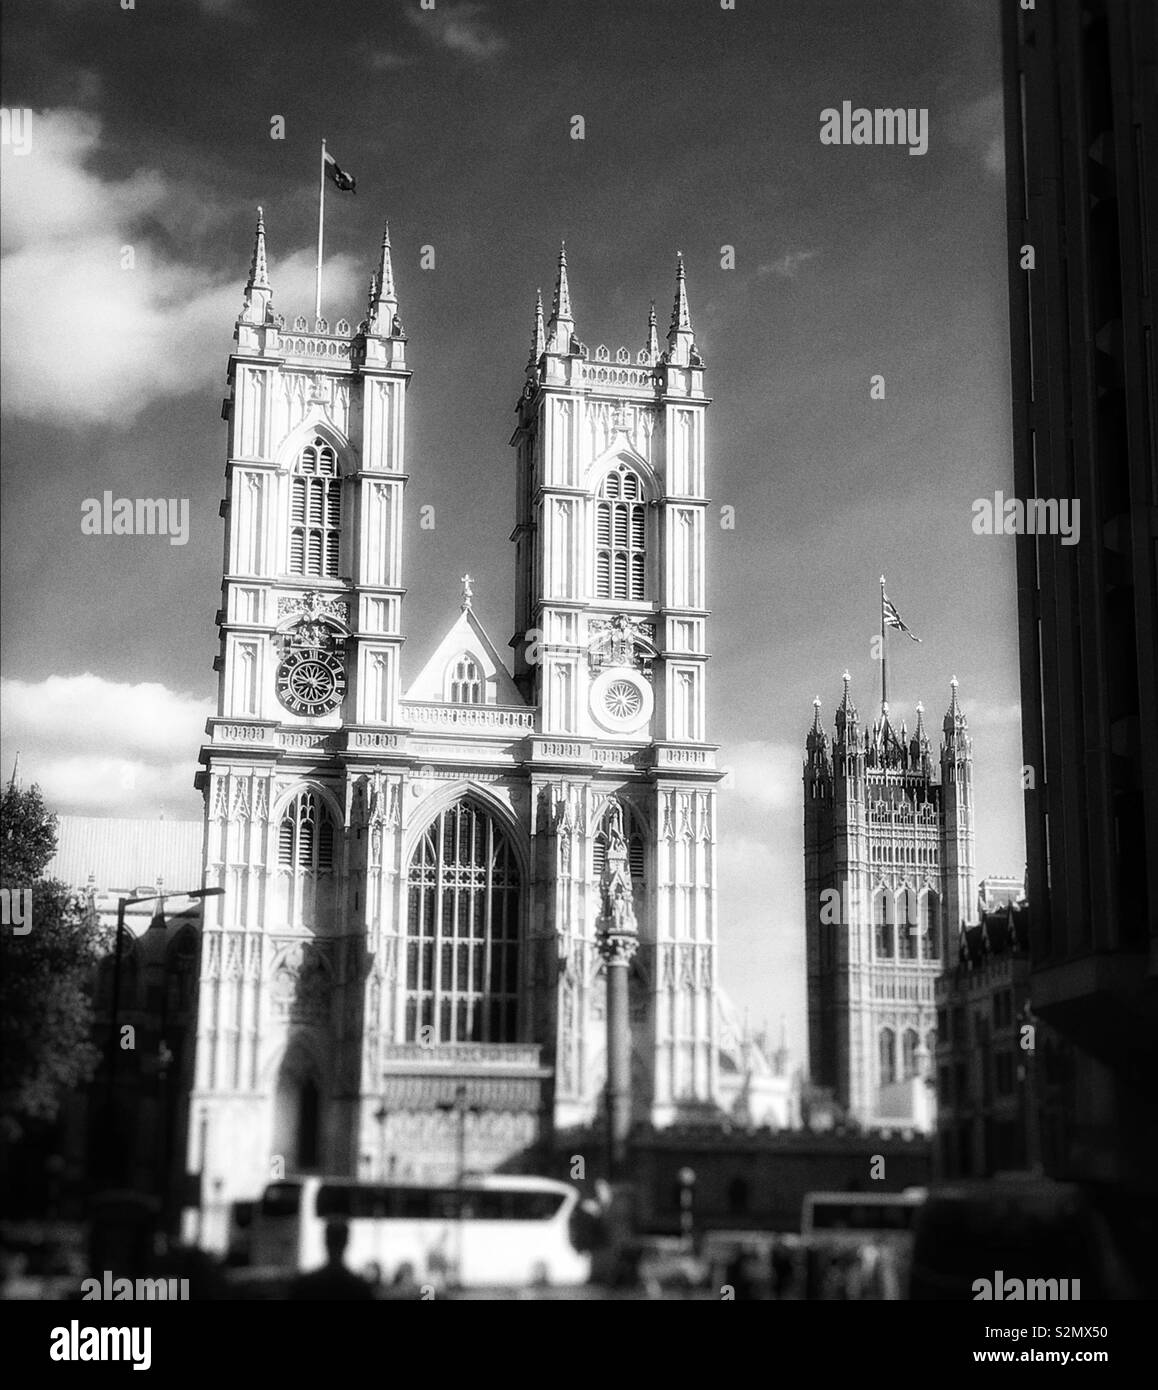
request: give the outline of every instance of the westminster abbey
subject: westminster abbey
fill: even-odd
[[[560,253],[550,314],[537,302],[513,430],[514,655],[509,664],[480,625],[466,578],[456,615],[426,667],[404,684],[407,491],[407,359],[387,229],[361,323],[279,315],[261,218],[229,365],[218,702],[197,776],[205,802],[205,884],[225,891],[206,901],[187,1168],[201,1175],[209,1241],[220,1240],[228,1203],[257,1195],[271,1176],[310,1170],[420,1181],[453,1177],[459,1138],[472,1169],[515,1163],[552,1131],[599,1122],[606,1065],[605,986],[595,936],[608,818],[625,829],[640,938],[629,981],[633,1116],[658,1127],[718,1115],[720,1017],[716,1002],[716,761],[707,721],[705,366],[692,329],[682,259],[677,263],[671,325],[661,340],[653,307],[634,350],[588,349],[577,337],[565,252]]]

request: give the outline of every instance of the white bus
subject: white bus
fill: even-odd
[[[580,1192],[568,1183],[532,1176],[488,1175],[468,1177],[461,1187],[384,1184],[347,1179],[291,1178],[268,1185],[255,1214],[252,1253],[253,1265],[308,1270],[325,1263],[324,1229],[329,1221],[346,1221],[350,1233],[344,1260],[350,1269],[363,1274],[374,1264],[388,1283],[407,1265],[415,1282],[443,1286],[450,1282],[465,1287],[520,1286],[535,1282],[570,1285],[587,1282],[591,1258],[575,1247]]]

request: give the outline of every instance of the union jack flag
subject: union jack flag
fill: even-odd
[[[908,634],[913,641],[920,642],[920,638],[916,636],[900,616],[894,605],[882,589],[883,621],[885,626],[896,628]]]

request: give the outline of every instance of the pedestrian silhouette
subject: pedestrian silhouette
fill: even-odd
[[[345,1267],[343,1258],[349,1237],[349,1227],[345,1221],[331,1221],[325,1228],[327,1263],[318,1269],[299,1276],[291,1286],[289,1297],[295,1301],[371,1301],[374,1295],[371,1285]]]

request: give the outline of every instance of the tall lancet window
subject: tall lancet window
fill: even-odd
[[[311,791],[303,791],[288,804],[279,823],[277,852],[280,899],[285,922],[313,928],[332,906],[335,850],[335,823],[321,798]]]
[[[882,889],[875,895],[873,903],[873,911],[875,931],[875,955],[877,959],[892,959],[894,955],[894,923],[895,911],[891,893]]]
[[[646,535],[646,513],[641,480],[635,472],[622,465],[611,470],[604,478],[596,505],[596,596],[602,598],[642,600],[645,595]]]
[[[461,801],[439,813],[417,844],[408,873],[408,916],[406,974],[406,1038],[418,1042],[510,1042],[516,1040],[519,975],[519,873],[512,848],[501,827],[488,812],[470,801]]]
[[[335,450],[320,437],[315,437],[299,457],[291,483],[290,573],[313,577],[338,577],[341,518],[341,484]]]
[[[886,1027],[879,1033],[879,1062],[880,1084],[884,1085],[893,1084],[897,1080],[896,1035],[891,1028]]]
[[[918,937],[920,926],[917,894],[910,886],[902,890],[899,900],[898,934],[899,938],[899,954],[901,959],[916,960],[918,955]]]
[[[921,933],[923,943],[922,950],[923,958],[930,961],[940,959],[940,899],[937,893],[931,889],[921,895],[920,901]]]

